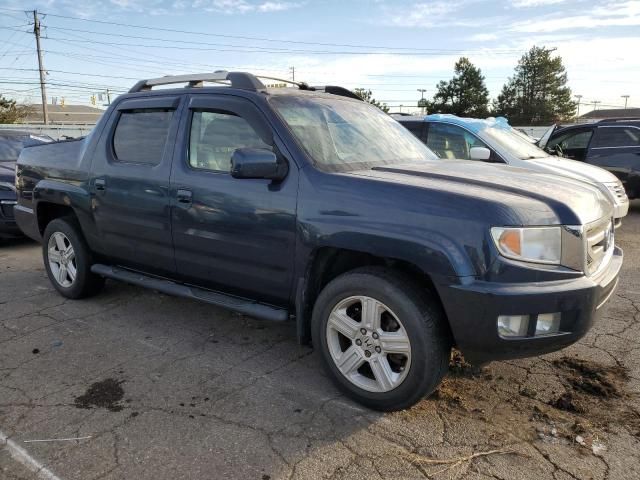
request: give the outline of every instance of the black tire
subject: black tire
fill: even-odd
[[[379,267],[364,267],[341,275],[330,282],[322,291],[315,302],[312,319],[312,337],[314,348],[321,352],[326,370],[339,388],[354,400],[372,409],[383,411],[391,411],[404,409],[413,405],[436,389],[448,369],[451,346],[451,339],[446,320],[438,302],[433,299],[429,292],[418,288],[408,278],[387,268]],[[344,376],[335,364],[330,352],[326,332],[329,316],[335,306],[352,296],[368,296],[384,304],[395,314],[402,324],[411,344],[411,359],[409,369],[401,383],[392,390],[380,392],[372,392],[357,386]]]
[[[81,232],[79,225],[74,217],[68,216],[52,220],[47,226],[43,236],[43,258],[48,277],[55,289],[65,297],[73,299],[85,298],[97,294],[104,285],[104,278],[92,273],[93,256]],[[70,286],[63,286],[55,277],[49,262],[49,241],[56,232],[63,233],[73,248],[75,255],[74,261],[76,276]]]

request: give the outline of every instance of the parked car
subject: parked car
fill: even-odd
[[[539,145],[548,152],[571,159],[600,167],[609,171],[621,180],[628,196],[633,199],[640,197],[640,119],[607,119],[595,123],[574,125],[563,127],[555,125],[541,138]]]
[[[18,162],[16,219],[25,233],[43,243],[44,265],[53,286],[66,298],[80,298],[99,292],[106,277],[225,307],[258,318],[282,322],[295,317],[300,342],[313,341],[335,383],[360,403],[383,411],[408,407],[433,391],[446,373],[453,344],[473,363],[528,356],[561,349],[584,336],[616,287],[623,256],[614,243],[613,206],[598,188],[574,179],[473,162],[443,162],[398,123],[372,105],[348,97],[350,92],[334,87],[321,92],[308,87],[267,89],[257,77],[247,73],[216,73],[143,80],[113,103],[87,139],[25,148]],[[154,90],[155,86],[188,83],[188,88]],[[218,86],[202,87],[204,81],[218,82]]]
[[[502,118],[477,119],[460,117],[453,115],[434,114],[425,116],[397,117],[398,121],[420,139],[441,158],[448,159],[454,158],[506,164],[541,172],[561,175],[596,184],[608,196],[615,206],[616,227],[620,225],[620,221],[628,213],[629,201],[620,180],[606,170],[579,162],[551,156],[523,137],[521,133],[516,131]]]
[[[44,136],[35,136],[28,132],[10,129],[0,129],[0,239],[22,236],[22,234],[15,222],[13,209],[16,203],[15,182],[15,164],[22,149],[26,144],[34,144],[52,141],[51,138]]]

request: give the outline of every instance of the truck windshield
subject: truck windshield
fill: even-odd
[[[23,147],[24,137],[8,137],[0,136],[0,162],[16,161]]]
[[[269,99],[271,103],[291,129],[298,141],[320,168],[336,171],[344,171],[362,169],[382,165],[421,162],[428,160],[437,160],[437,156],[404,127],[379,109],[364,102],[357,102],[336,98],[275,95]]]
[[[505,128],[489,127],[482,130],[490,139],[499,144],[506,150],[522,160],[527,160],[531,159],[544,158],[550,155],[541,149],[521,136]]]

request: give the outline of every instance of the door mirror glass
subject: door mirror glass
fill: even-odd
[[[473,160],[477,160],[484,161],[489,160],[490,156],[491,156],[491,152],[488,148],[484,147],[470,147],[470,158]]]
[[[286,175],[286,164],[278,162],[277,157],[274,152],[266,149],[254,148],[238,148],[233,153],[231,160],[231,174],[234,178],[243,179],[260,179],[282,180]]]

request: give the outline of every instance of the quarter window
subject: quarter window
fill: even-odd
[[[161,163],[167,139],[173,111],[168,109],[139,109],[122,112],[118,121],[113,138],[113,146],[116,160],[120,162],[126,162],[156,165]]]
[[[250,124],[243,118],[230,112],[193,111],[190,135],[189,164],[195,168],[224,172],[230,172],[232,153],[239,148],[258,148],[272,150],[272,147],[264,142]]]
[[[631,127],[598,127],[594,141],[593,148],[622,147],[633,147],[640,146],[640,129]]]

